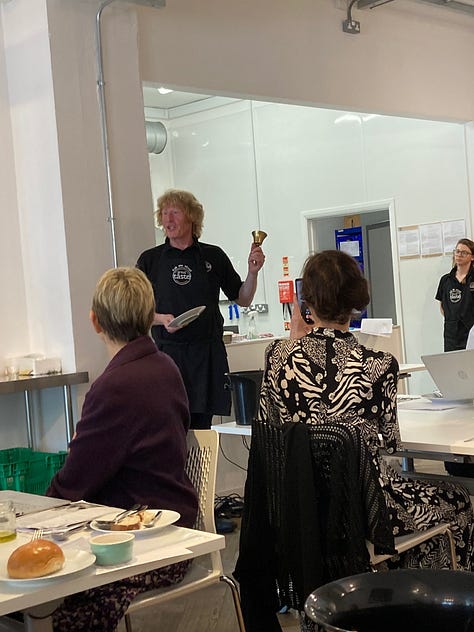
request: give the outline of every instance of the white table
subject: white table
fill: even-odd
[[[174,526],[170,526],[156,532],[135,539],[133,559],[128,563],[111,567],[100,567],[93,565],[75,574],[21,586],[7,581],[0,581],[0,616],[19,610],[24,610],[26,630],[33,632],[45,632],[52,631],[50,615],[57,605],[57,600],[66,596],[144,572],[225,548],[225,536]],[[12,550],[29,539],[19,534],[15,541],[0,544],[0,564],[5,564]],[[79,548],[87,547],[87,541],[94,532],[86,531],[72,536],[65,546],[73,546],[75,542]],[[37,619],[31,616],[36,614],[47,618]]]
[[[403,446],[407,452],[422,453],[424,458],[432,458],[433,453],[443,455],[443,460],[458,460],[454,458],[444,458],[460,456],[474,457],[474,408],[471,404],[443,410],[406,410],[399,406],[398,413],[398,418]]]
[[[211,429],[216,430],[220,434],[232,435],[239,436],[251,436],[252,432],[250,425],[239,425],[234,422],[228,422],[226,423],[211,425]]]
[[[422,363],[405,363],[399,365],[399,377],[408,377],[412,373],[426,370],[426,366]]]
[[[474,460],[474,406],[466,405],[444,410],[439,409],[427,410],[404,410],[400,405],[398,411],[398,418],[404,451],[400,454],[407,457],[435,460],[447,460],[461,462],[465,460]],[[240,436],[251,436],[251,426],[238,425],[234,422],[224,423],[211,426],[219,433]]]
[[[423,455],[418,458],[432,459],[437,455],[442,455],[442,460],[457,460],[457,456],[474,456],[474,406],[460,406],[446,410],[404,410],[398,409],[398,420],[404,451]],[[221,434],[227,434],[239,436],[252,436],[252,426],[240,426],[233,421],[223,424],[216,424],[211,428]],[[445,459],[451,455],[452,459]]]

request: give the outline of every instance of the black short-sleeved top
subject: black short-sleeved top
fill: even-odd
[[[225,374],[228,370],[226,351],[222,341],[223,319],[219,309],[219,293],[221,289],[230,301],[238,297],[242,281],[227,255],[218,246],[202,243],[195,239],[191,246],[183,250],[174,248],[167,239],[165,243],[148,250],[140,255],[137,265],[148,277],[153,287],[157,313],[170,313],[177,316],[194,307],[205,305],[206,309],[196,320],[173,334],[168,333],[164,326],[153,326],[152,334],[157,346],[173,358],[181,371],[190,402],[191,413],[230,414],[230,394],[226,387]]]
[[[449,273],[442,276],[440,280],[435,298],[440,301],[444,314],[444,350],[449,351],[465,349],[469,331],[474,324],[474,272],[472,267],[462,284],[456,278],[456,273],[457,269],[455,266]]]

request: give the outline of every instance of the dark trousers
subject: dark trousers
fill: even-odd
[[[465,463],[445,462],[444,464],[447,472],[452,475],[455,476],[474,478],[474,463]]]

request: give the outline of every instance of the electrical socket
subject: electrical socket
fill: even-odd
[[[350,34],[359,34],[360,32],[360,22],[356,20],[351,20],[347,19],[342,22],[343,31]]]
[[[261,314],[266,313],[268,313],[268,304],[253,304],[248,307],[245,307],[241,309],[242,313],[245,314],[249,313],[251,311],[256,311],[256,312]]]

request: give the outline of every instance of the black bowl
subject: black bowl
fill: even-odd
[[[305,606],[306,615],[328,632],[400,632],[474,632],[474,574],[464,571],[408,569],[373,573],[365,573],[344,578],[325,585],[316,590],[308,597]]]

